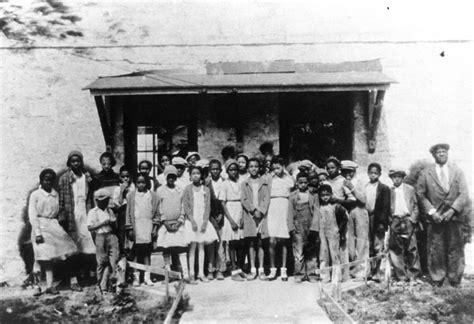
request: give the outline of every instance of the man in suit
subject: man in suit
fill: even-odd
[[[378,255],[384,251],[385,232],[387,231],[389,225],[390,209],[390,188],[386,185],[379,181],[382,171],[380,164],[376,163],[371,163],[368,167],[369,182],[365,188],[366,206],[369,216],[369,226],[370,256],[372,257]],[[381,260],[380,258],[372,262],[372,267],[370,277],[375,281],[380,281],[380,275],[379,273]]]
[[[467,184],[463,172],[456,166],[448,163],[449,144],[434,144],[429,150],[436,162],[422,171],[417,184],[417,192],[428,226],[427,232],[428,270],[434,286],[441,286],[446,277],[452,286],[459,286],[464,270],[464,246],[462,229],[468,215],[461,213],[469,199]]]
[[[391,189],[391,211],[390,232],[388,244],[390,260],[391,265],[393,269],[393,279],[398,280],[411,281],[415,282],[420,273],[420,262],[417,247],[417,243],[415,230],[418,225],[418,218],[419,212],[415,189],[410,185],[403,183],[406,173],[402,168],[392,168],[389,172],[389,176],[393,182]]]

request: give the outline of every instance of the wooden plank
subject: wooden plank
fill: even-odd
[[[179,286],[177,295],[166,317],[164,323],[166,324],[170,324],[173,316],[182,297],[184,291],[184,287],[185,287],[184,281],[181,281],[180,286]]]
[[[98,95],[97,94],[94,98],[96,105],[102,130],[103,132],[104,139],[107,146],[111,146],[112,144],[112,140],[111,121],[108,119],[106,110],[104,102],[102,96]]]
[[[166,277],[166,272],[170,273],[169,274],[169,277],[177,279],[182,279],[181,273],[174,271],[167,271],[159,267],[153,266],[144,265],[139,263],[128,261],[128,265],[133,268],[138,270],[147,271],[156,274],[161,275]]]

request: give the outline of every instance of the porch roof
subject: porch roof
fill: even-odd
[[[228,62],[207,64],[205,73],[179,70],[164,70],[142,71],[124,75],[100,77],[83,89],[90,90],[92,95],[124,95],[147,94],[168,94],[225,93],[234,92],[245,93],[268,92],[321,91],[349,91],[372,90],[384,90],[396,81],[382,73],[382,68],[379,60],[352,62],[346,62],[334,64],[318,63],[296,63],[292,60],[279,60],[270,62]]]

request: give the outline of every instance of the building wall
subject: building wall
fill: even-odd
[[[157,10],[153,20],[170,27],[156,29],[171,46],[164,44],[154,47],[128,47],[72,49],[50,48],[27,50],[2,50],[0,69],[0,97],[2,101],[0,120],[0,244],[0,281],[17,278],[22,264],[17,252],[17,236],[22,225],[21,212],[25,205],[28,191],[37,186],[39,171],[49,166],[57,170],[64,168],[68,151],[79,148],[84,154],[86,163],[99,170],[98,157],[105,147],[94,101],[86,91],[80,90],[99,76],[117,75],[145,69],[189,68],[204,72],[203,66],[208,62],[231,61],[257,61],[281,59],[293,59],[299,62],[339,62],[381,58],[385,73],[399,81],[390,87],[385,97],[384,116],[379,127],[377,151],[374,155],[367,155],[365,133],[361,131],[355,138],[355,158],[362,166],[373,160],[382,160],[385,169],[393,163],[407,168],[416,160],[430,158],[428,147],[435,142],[444,141],[451,143],[450,159],[459,165],[466,173],[472,196],[472,42],[416,41],[416,37],[410,38],[413,42],[371,42],[359,37],[352,43],[339,42],[339,35],[365,35],[356,30],[323,29],[333,33],[329,36],[310,32],[298,38],[281,29],[288,24],[260,16],[243,25],[241,33],[235,33],[234,20],[227,21],[230,12],[225,5],[218,8],[227,14],[219,24],[207,22],[195,41],[196,24],[187,19],[203,19],[203,15],[191,14],[184,16],[172,6],[165,11]],[[113,10],[107,10],[108,2],[101,7],[80,7],[84,27],[88,24],[98,33],[85,33],[83,45],[91,46],[117,43],[126,28],[126,20],[131,11],[123,9],[122,4]],[[255,107],[254,123],[244,132],[250,140],[243,143],[245,151],[252,153],[257,151],[256,140],[263,128],[263,138],[277,142],[276,121],[272,116],[276,108],[270,99],[268,107]],[[199,147],[217,156],[221,153],[210,144],[210,139],[222,138],[222,143],[233,140],[211,120],[202,119]],[[126,40],[154,44],[147,37],[155,29],[145,28],[148,21],[140,20],[141,26],[133,25],[133,31],[140,34]],[[178,21],[190,27],[182,32],[187,35],[177,35],[173,21],[160,18],[174,13],[185,18]],[[362,123],[361,108],[355,107],[356,127]],[[142,17],[150,17],[147,3],[141,10]],[[109,28],[116,16],[124,19],[113,28]],[[251,26],[253,22],[263,27],[257,34]],[[206,33],[206,28],[217,28],[217,35]],[[43,45],[57,45],[55,40],[47,40]],[[218,19],[219,11],[213,11],[214,18]],[[224,39],[230,45],[219,45]],[[123,152],[119,150],[115,153],[120,156]],[[333,25],[332,20],[323,23]],[[191,45],[199,41],[201,45]]]

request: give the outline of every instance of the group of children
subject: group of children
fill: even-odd
[[[243,154],[234,156],[223,150],[224,163],[216,159],[203,160],[197,152],[190,152],[186,158],[164,154],[160,160],[161,173],[156,179],[150,176],[152,163],[146,160],[139,163],[137,175],[132,179],[132,169],[122,166],[118,175],[112,169],[115,164],[114,156],[107,152],[100,156],[102,171],[93,178],[85,171],[82,153],[75,151],[70,153],[67,160],[68,171],[59,178],[58,193],[54,188],[56,173],[49,168],[40,173],[40,188],[31,195],[29,209],[35,257],[46,273],[47,293],[58,293],[53,284],[52,261],[67,258],[76,259],[70,272],[71,288],[80,289],[77,279],[87,273],[84,267],[92,262],[90,256],[95,254],[97,284],[102,293],[110,288],[110,276],[116,278],[118,288],[125,286],[126,258],[146,265],[150,265],[152,251],[161,249],[166,268],[181,271],[188,283],[207,282],[214,279],[223,281],[229,269],[232,280],[275,280],[278,273],[282,281],[288,281],[287,261],[290,254],[294,259],[293,273],[295,282],[322,280],[326,282],[331,279],[328,267],[374,256],[385,251],[387,244],[385,234],[389,233],[388,245],[395,278],[416,280],[420,266],[417,256],[415,232],[418,213],[413,188],[403,183],[404,171],[399,169],[389,170],[394,185],[392,189],[379,181],[382,170],[379,164],[373,163],[368,166],[369,183],[362,187],[353,182],[358,165],[351,161],[341,161],[330,156],[322,170],[307,160],[300,161],[294,169],[286,168],[284,158],[273,156],[264,159],[250,158]],[[380,261],[374,261],[368,274],[361,265],[343,268],[343,280],[368,276],[376,280],[379,274]],[[150,273],[145,271],[141,279],[139,272],[133,273],[132,285],[154,285]]]

